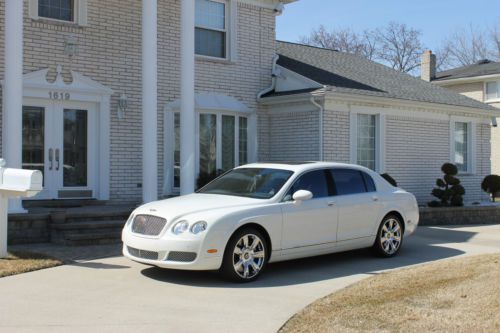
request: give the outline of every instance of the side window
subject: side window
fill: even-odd
[[[330,196],[329,190],[327,174],[325,170],[315,170],[307,173],[303,175],[294,183],[289,191],[285,197],[285,201],[291,200],[294,193],[300,190],[305,190],[310,191],[313,195],[313,199],[321,198]]]
[[[361,172],[365,182],[367,192],[376,192],[376,187],[372,177],[366,173],[365,172]]]
[[[365,184],[365,181],[361,172],[357,170],[351,169],[332,169],[331,172],[335,186],[337,195],[345,195],[363,193],[367,192]]]

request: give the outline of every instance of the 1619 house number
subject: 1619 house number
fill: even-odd
[[[62,92],[52,91],[50,92],[49,93],[49,98],[53,100],[70,100],[71,96],[70,93],[66,92]]]

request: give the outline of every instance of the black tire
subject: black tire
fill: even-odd
[[[403,244],[404,232],[404,228],[403,223],[399,217],[390,213],[389,215],[385,216],[380,225],[378,230],[376,239],[372,249],[375,254],[380,257],[386,258],[390,258],[396,256],[399,252]],[[397,229],[395,226],[393,229],[387,228],[392,222],[394,226],[397,224]]]
[[[248,227],[236,231],[229,240],[226,246],[223,258],[223,262],[219,271],[225,279],[235,282],[244,283],[255,281],[263,272],[267,265],[269,254],[268,244],[264,235],[258,230],[254,228]],[[250,250],[257,238],[259,242],[255,250]],[[238,262],[243,262],[239,269],[242,271],[237,271],[236,266]],[[235,251],[237,246],[243,252],[238,255]],[[244,237],[247,236],[247,247],[244,247]],[[252,260],[260,269],[256,270],[253,265]],[[245,278],[245,273],[248,268],[248,276]],[[254,255],[258,255],[260,257],[254,257]]]

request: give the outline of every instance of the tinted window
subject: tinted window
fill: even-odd
[[[371,176],[364,172],[361,172],[363,176],[365,183],[367,191],[368,192],[376,192],[376,187],[374,182]]]
[[[305,190],[309,191],[313,194],[313,198],[320,198],[329,196],[328,183],[325,170],[315,170],[307,173],[301,176],[294,184],[286,196],[285,200],[290,200],[295,192],[301,190]]]
[[[344,195],[362,193],[366,192],[365,182],[361,172],[357,170],[349,169],[332,169],[331,172],[333,178],[337,193],[337,195]]]

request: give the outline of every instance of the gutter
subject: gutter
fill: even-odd
[[[323,133],[324,113],[324,106],[319,103],[315,100],[315,96],[314,95],[310,98],[310,102],[319,109],[319,161],[323,161],[324,157],[323,146],[323,141],[324,141],[323,137]]]
[[[275,54],[273,58],[272,69],[272,79],[271,86],[261,91],[257,94],[257,100],[259,103],[262,99],[262,96],[275,90],[277,82],[277,79],[280,74],[280,70],[277,67],[277,62],[279,59],[279,55]]]

